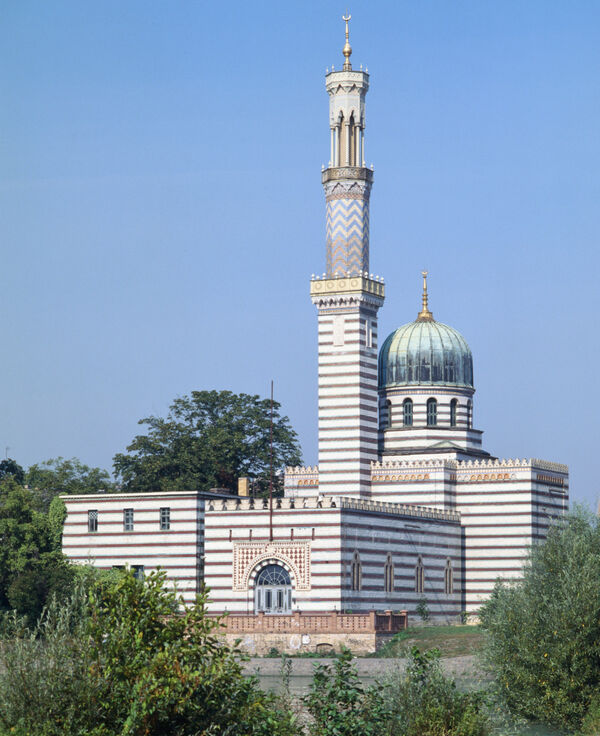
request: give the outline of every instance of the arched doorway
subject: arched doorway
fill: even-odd
[[[266,614],[289,614],[292,610],[292,585],[290,576],[285,568],[277,564],[269,564],[258,572],[254,582],[255,590],[255,613],[262,612]]]

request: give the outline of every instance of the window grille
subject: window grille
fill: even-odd
[[[134,525],[134,509],[124,509],[123,514],[123,531],[133,531]]]
[[[165,507],[160,509],[160,530],[164,531],[170,529],[170,508]]]
[[[437,401],[434,397],[427,400],[427,426],[437,426]]]
[[[412,399],[408,398],[403,401],[403,422],[404,426],[413,426],[413,404]]]
[[[88,532],[98,532],[98,510],[88,510]]]

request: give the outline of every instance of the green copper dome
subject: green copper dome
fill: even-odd
[[[420,317],[414,322],[401,326],[387,337],[380,351],[379,358],[379,388],[407,385],[446,385],[473,388],[472,354],[464,338],[450,326],[434,321],[432,315],[427,318]]]
[[[381,348],[378,364],[378,377],[379,389],[390,387],[413,385],[432,385],[473,388],[473,375],[472,354],[464,338],[450,326],[435,321],[433,315],[428,308],[427,271],[423,271],[423,285],[422,308],[415,321],[400,327],[388,336]]]

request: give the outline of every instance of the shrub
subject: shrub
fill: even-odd
[[[309,694],[302,699],[313,720],[309,727],[310,736],[381,736],[388,719],[388,711],[384,704],[384,699],[379,689],[374,687],[363,688],[360,682],[355,668],[352,664],[352,653],[345,648],[333,665],[316,664]]]
[[[490,668],[495,675],[502,695],[511,710],[526,717],[569,728],[579,728],[600,686],[600,528],[597,517],[581,509],[576,510],[549,529],[546,541],[532,548],[522,580],[512,583],[498,583],[490,599],[482,608],[480,613],[482,626],[486,633],[485,655]]]
[[[423,622],[427,622],[429,620],[430,616],[429,608],[426,599],[423,597],[419,599],[416,608],[416,612],[420,617]]]
[[[383,733],[389,736],[467,736],[484,736],[489,733],[490,725],[485,707],[486,701],[483,692],[463,693],[459,692],[454,681],[443,674],[441,667],[439,650],[435,649],[422,653],[414,646],[411,651],[405,674],[397,673],[388,677],[384,684],[385,701],[390,712],[387,728]]]

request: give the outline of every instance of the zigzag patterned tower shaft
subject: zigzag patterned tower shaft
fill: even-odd
[[[337,182],[332,186],[326,186],[326,229],[327,251],[327,275],[359,275],[369,271],[369,202],[370,186],[360,186],[353,182]]]

